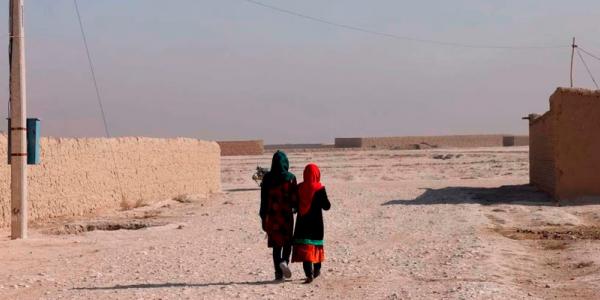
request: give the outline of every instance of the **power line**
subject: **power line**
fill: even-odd
[[[77,1],[78,0],[74,0],[74,5],[79,23],[81,33],[83,42],[87,56],[90,71],[93,83],[95,88],[96,98],[100,109],[104,127],[106,137],[109,138],[111,137],[104,108],[97,80],[94,66],[92,58],[90,52],[85,31]]]
[[[399,40],[430,44],[452,47],[480,49],[495,49],[518,50],[545,49],[551,49],[566,48],[571,47],[564,45],[536,46],[521,46],[499,45],[489,45],[467,44],[452,42],[442,41],[405,36],[382,32],[377,31],[351,25],[331,21],[321,18],[308,15],[291,10],[268,4],[254,0],[240,0],[281,13],[316,22],[339,28],[385,37]]]
[[[579,51],[580,50],[591,57],[596,59],[600,61],[600,57],[597,56],[593,54],[578,46]]]
[[[101,95],[91,54],[89,48],[85,31],[80,12],[77,0],[73,0],[74,5],[80,28],[82,39],[85,49],[87,56],[91,76],[95,90],[97,102],[100,110],[103,121],[106,138],[110,138],[111,136],[105,112]],[[107,141],[109,145],[109,149],[112,157],[115,176],[121,195],[122,200],[125,200],[124,190],[119,176],[117,167],[116,158],[113,147],[109,140]]]
[[[577,53],[582,62],[586,69],[588,74],[592,80],[597,89],[600,89],[600,88],[595,79],[591,71],[580,52],[578,48],[577,51]]]

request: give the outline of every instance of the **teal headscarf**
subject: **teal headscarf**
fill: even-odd
[[[273,156],[271,168],[269,173],[270,177],[276,181],[289,181],[296,177],[289,171],[289,161],[287,155],[282,151],[278,150]]]

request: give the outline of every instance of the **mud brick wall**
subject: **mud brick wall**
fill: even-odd
[[[553,131],[553,116],[550,111],[543,116],[530,121],[530,179],[530,183],[536,186],[541,190],[552,195],[555,195],[556,181],[556,172],[554,150],[555,141]]]
[[[28,167],[29,177],[29,220],[38,221],[61,216],[73,216],[89,214],[101,209],[112,209],[121,207],[122,194],[127,201],[142,200],[149,203],[170,198],[182,194],[191,194],[204,196],[220,191],[220,150],[217,143],[190,139],[123,138],[113,139],[82,139],[42,138],[41,149],[42,164]],[[10,168],[6,163],[7,137],[0,134],[0,156],[3,160],[0,166],[0,227],[8,227],[10,220]]]
[[[556,137],[555,150],[557,181],[556,196],[560,199],[574,199],[582,197],[600,197],[600,90],[594,91],[579,89],[560,88],[550,97],[550,104],[555,126],[554,133]]]
[[[507,147],[518,146],[529,146],[529,136],[504,136],[503,141],[503,146]]]
[[[333,148],[333,145],[325,144],[272,144],[270,145],[266,145],[264,146],[265,150],[271,151],[282,150],[301,150],[320,149]]]
[[[515,136],[515,141],[514,146],[529,146],[529,136]]]
[[[335,138],[335,143],[334,147],[337,148],[361,148],[362,146],[362,138]]]
[[[356,138],[337,138],[335,144],[336,148],[357,148],[374,149],[407,149],[430,148],[461,148],[484,147],[496,147],[503,146],[504,142],[504,135],[455,135],[451,136],[417,136],[395,137],[378,137]]]
[[[251,140],[247,141],[219,141],[218,143],[221,148],[221,156],[229,156],[252,155],[262,155],[264,152],[264,144],[262,140]]]

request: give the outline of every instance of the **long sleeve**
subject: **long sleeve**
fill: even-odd
[[[263,221],[266,216],[268,203],[268,188],[266,183],[263,179],[263,183],[261,185],[261,198],[259,214],[261,218],[262,220],[263,218]]]
[[[322,192],[322,196],[321,205],[323,210],[328,210],[331,208],[331,204],[329,200],[325,189],[323,189]]]
[[[294,177],[292,181],[291,189],[290,190],[291,194],[290,197],[292,205],[292,209],[294,213],[298,212],[299,208],[299,191],[297,181],[295,177]]]

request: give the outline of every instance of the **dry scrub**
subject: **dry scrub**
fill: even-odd
[[[574,226],[569,228],[559,227],[540,229],[523,229],[519,228],[511,229],[500,229],[499,232],[505,236],[517,240],[558,240],[562,241],[575,240],[600,240],[600,227],[592,226]]]
[[[128,230],[137,230],[151,227],[167,225],[169,223],[153,220],[107,220],[105,221],[98,221],[74,223],[66,224],[59,228],[47,231],[48,233],[60,235],[63,234],[79,234],[94,231],[105,231]]]
[[[121,210],[125,211],[148,206],[149,204],[143,199],[138,199],[134,201],[123,198],[120,204]]]

